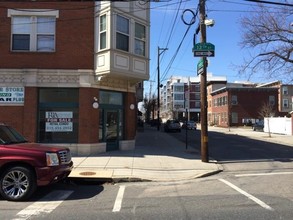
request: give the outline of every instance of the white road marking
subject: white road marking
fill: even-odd
[[[125,189],[125,185],[121,185],[123,186],[120,186],[118,191],[116,199],[114,205],[112,212],[119,212],[121,209],[122,202]]]
[[[273,211],[273,208],[272,208],[268,205],[259,199],[248,193],[231,183],[230,182],[223,179],[220,179],[218,180],[224,183],[240,193],[244,195],[262,207],[268,210]]]
[[[278,175],[288,175],[293,174],[293,172],[275,172],[273,173],[259,173],[243,174],[239,174],[234,176],[239,177],[254,176],[263,176]]]
[[[57,190],[50,193],[38,201],[34,203],[17,213],[15,218],[12,220],[26,220],[33,216],[33,217],[37,217],[37,216],[45,213],[48,214],[54,210],[57,207],[68,197],[73,193],[73,191]]]

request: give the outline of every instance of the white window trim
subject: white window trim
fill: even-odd
[[[287,99],[283,99],[283,108],[289,108],[289,100]]]
[[[52,17],[59,18],[59,10],[47,9],[24,9],[20,10],[14,9],[8,9],[8,17],[12,17],[12,20],[14,16],[27,16],[33,18],[44,16],[45,17]],[[37,45],[31,44],[29,51],[20,51],[23,52],[52,52],[54,51],[37,51],[36,46]],[[56,31],[55,29],[54,38],[54,50],[55,52],[56,46]],[[30,36],[33,38],[29,39],[33,42],[35,42],[37,41],[36,36]],[[12,44],[11,46],[11,51],[12,49]],[[12,50],[15,51],[19,51],[17,50]]]
[[[56,16],[54,17],[59,18],[59,10],[49,9],[24,9],[18,10],[12,9],[8,9],[8,17],[15,16]]]
[[[283,90],[282,93],[284,95],[288,95],[288,88],[289,87],[285,86],[281,89]]]
[[[143,42],[144,43],[143,54],[136,53],[136,51],[134,51],[134,54],[145,57],[146,55],[146,35],[147,27],[143,24],[135,21],[134,24],[134,44],[136,43],[135,42],[136,40],[140,42]],[[136,29],[136,24],[138,24],[144,27],[145,34],[145,38],[137,38],[135,35],[136,30],[135,27]],[[135,45],[134,46],[134,50],[135,48],[136,50]]]
[[[129,53],[130,53],[131,49],[131,19],[125,16],[123,16],[119,14],[118,13],[115,17],[115,33],[116,31],[115,36],[115,48],[122,51]],[[124,35],[128,37],[128,51],[122,50],[118,48],[117,47],[117,33],[120,33],[118,34]],[[118,16],[128,20],[128,33],[123,33],[125,32],[118,31],[117,23],[118,19]]]
[[[98,47],[100,51],[108,49],[107,48],[108,43],[108,39],[107,32],[108,34],[108,25],[107,14],[101,14],[99,17],[99,27],[98,25],[99,31],[99,38]],[[100,40],[102,32],[103,33],[105,33],[106,35],[106,43],[105,48],[103,48],[101,49],[101,44]],[[101,16],[102,17],[105,16],[106,20],[105,19],[106,23],[106,27],[105,30],[101,30],[100,26],[101,24],[100,25],[101,20]]]

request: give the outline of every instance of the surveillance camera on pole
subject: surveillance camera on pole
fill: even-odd
[[[205,25],[211,27],[213,27],[215,23],[214,19],[205,19],[204,22]]]

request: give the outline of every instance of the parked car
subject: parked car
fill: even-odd
[[[71,157],[70,150],[67,148],[48,146],[42,144],[32,143],[28,143],[26,139],[13,128],[4,124],[0,124],[0,193],[3,198],[7,200],[13,201],[26,200],[32,195],[38,186],[45,186],[60,181],[69,175],[73,167],[73,163]]]
[[[264,121],[262,120],[258,122],[257,122],[254,124],[252,126],[253,131],[263,131],[264,127]]]
[[[174,131],[181,132],[181,128],[180,123],[178,120],[174,120],[170,119],[169,121],[168,119],[164,125],[164,131],[167,132]]]
[[[196,130],[197,128],[197,126],[195,122],[193,121],[187,121],[187,123],[184,123],[182,126],[182,128],[186,129],[186,128],[190,130]]]

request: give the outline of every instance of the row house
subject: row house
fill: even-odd
[[[8,124],[14,127],[26,137],[29,141],[50,144],[68,146],[75,155],[86,155],[113,150],[134,149],[136,132],[137,114],[137,103],[142,97],[143,81],[149,79],[149,42],[150,20],[149,2],[140,3],[135,1],[124,2],[98,1],[22,1],[0,1],[0,122]]]
[[[279,88],[278,89],[278,97],[279,103],[278,108],[279,112],[283,114],[284,115],[289,115],[289,113],[293,111],[293,85],[291,84],[284,84],[280,81],[275,81],[267,83],[258,85],[257,87]]]
[[[262,118],[260,111],[267,105],[271,106],[271,113],[277,116],[279,115],[278,108],[278,88],[259,88],[254,85],[243,84],[235,83],[228,83],[226,86],[213,91],[210,94],[210,100],[208,103],[208,121],[209,125],[215,125],[223,127],[238,126],[248,125],[254,123]]]

